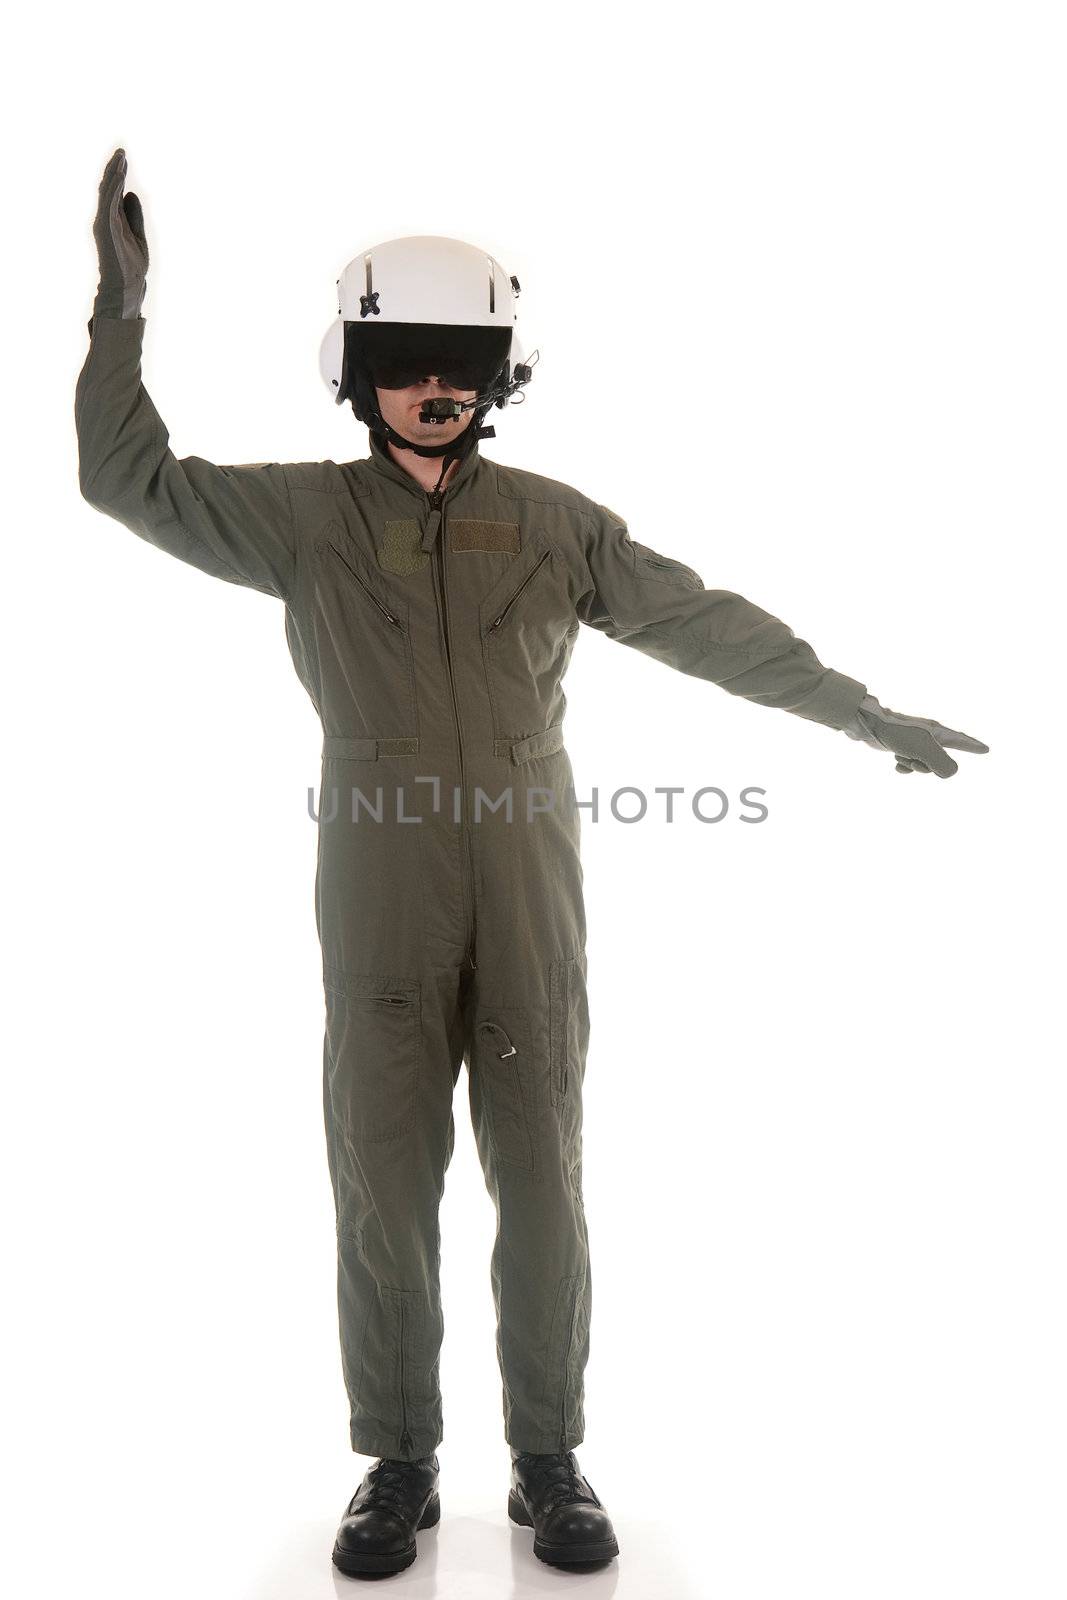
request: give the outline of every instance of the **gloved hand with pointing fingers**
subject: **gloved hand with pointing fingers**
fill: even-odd
[[[958,770],[958,765],[946,752],[948,748],[974,753],[988,753],[989,747],[973,737],[947,728],[935,721],[897,713],[883,707],[868,693],[861,702],[852,720],[841,729],[849,736],[896,755],[896,770],[903,773],[932,771],[942,778],[948,778]]]
[[[121,147],[114,151],[105,168],[99,188],[98,205],[94,228],[99,260],[100,279],[92,314],[120,320],[135,318],[140,314],[146,290],[146,277],[149,260],[141,203],[135,193],[122,194],[128,165],[125,152]]]

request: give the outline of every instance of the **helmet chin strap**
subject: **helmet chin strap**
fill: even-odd
[[[376,430],[380,434],[384,433],[388,441],[400,448],[410,450],[424,457],[438,457],[461,453],[460,447],[462,441],[462,454],[469,448],[468,435],[477,431],[475,424],[476,420],[473,414],[466,428],[451,441],[434,446],[417,444],[401,435],[382,419],[380,428]]]
[[[486,406],[475,408],[465,429],[451,441],[435,446],[416,444],[402,436],[385,421],[380,411],[376,409],[376,419],[381,425],[376,431],[399,448],[407,449],[424,457],[445,457],[438,481],[438,489],[446,474],[451,460],[461,460],[469,453],[477,439],[484,437],[495,437],[495,428],[480,426],[480,418],[493,402],[489,401]]]

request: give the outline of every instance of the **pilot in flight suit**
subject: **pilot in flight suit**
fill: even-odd
[[[589,1352],[592,1275],[582,1188],[582,1095],[590,1030],[579,823],[564,735],[564,677],[581,624],[733,694],[893,749],[902,769],[955,771],[932,724],[883,711],[859,680],[824,666],[787,625],[736,593],[706,588],[697,571],[632,539],[622,518],[570,485],[483,458],[474,436],[445,488],[426,492],[373,431],[364,459],[228,466],[170,452],[167,431],[141,380],[142,293],[109,300],[103,278],[75,396],[81,491],[88,502],[161,549],[215,577],[282,600],[289,651],[324,732],[315,895],[325,996],[324,1115],[337,1225],[339,1324],[353,1450],[401,1462],[430,1457],[442,1439],[439,1203],[454,1142],[453,1090],[466,1063],[472,1125],[498,1224],[491,1262],[505,1435],[514,1452],[567,1453],[584,1439],[583,1376]],[[985,748],[954,734],[959,748]]]

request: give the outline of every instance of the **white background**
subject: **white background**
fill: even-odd
[[[576,6],[37,8],[9,45],[6,284],[5,906],[8,922],[4,1140],[4,1587],[13,1595],[305,1600],[354,1592],[328,1561],[336,1523],[370,1459],[351,1455],[337,1341],[332,1207],[320,1114],[322,1004],[312,898],[319,726],[286,652],[281,604],[167,558],[80,500],[72,403],[97,276],[92,224],[101,169],[121,143],[151,244],[144,379],[180,454],[227,462],[363,457],[367,433],[328,399],[316,366],[340,268],[365,245],[403,233],[443,233],[480,243],[521,279],[520,331],[542,354],[525,406],[495,412],[485,456],[571,483],[627,518],[632,535],[769,609],[891,708],[940,719],[989,743],[950,780],[896,774],[890,759],[815,724],[748,704],[584,629],[567,683],[569,743],[579,789],[764,786],[766,824],[602,820],[584,828],[592,1019],[584,1174],[595,1292],[581,1465],[616,1521],[620,1560],[582,1580],[542,1566],[505,1514],[508,1479],[488,1273],[494,1216],[478,1168],[462,1075],[444,1211],[443,1520],[391,1591],[477,1599],[569,1587],[644,1600],[1058,1598],[1064,1594],[1064,1102],[1060,1013],[1064,308],[1064,51],[1051,4],[884,4]]]

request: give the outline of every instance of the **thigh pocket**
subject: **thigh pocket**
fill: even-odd
[[[324,977],[326,1010],[327,1074],[330,1108],[334,1120],[348,1137],[358,1141],[379,1142],[395,1139],[415,1127],[421,1030],[421,992],[419,980],[386,974],[346,974],[327,967]]]
[[[586,982],[587,970],[585,953],[555,960],[550,965],[550,1015],[551,1097],[553,1105],[560,1107],[579,1096],[583,1081],[589,1037],[589,1015]]]
[[[474,1037],[475,1062],[492,1147],[498,1159],[534,1171],[537,1166],[538,1144],[537,1091],[538,1075],[531,1032],[525,1008],[493,1008],[477,1022]]]

